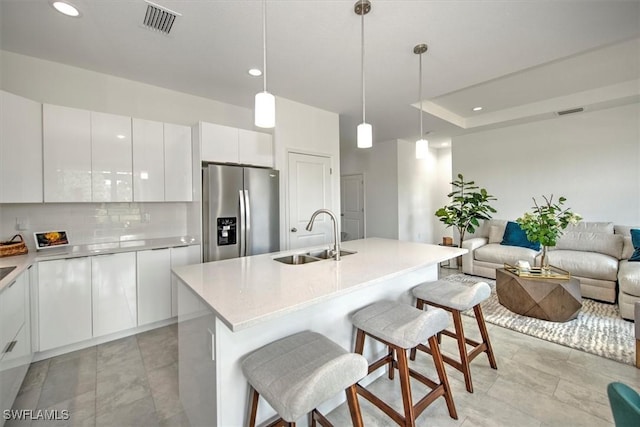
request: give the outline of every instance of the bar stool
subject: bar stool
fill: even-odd
[[[367,361],[363,356],[348,352],[340,346],[319,333],[309,331],[305,331],[281,339],[267,345],[251,353],[241,361],[242,370],[250,385],[251,395],[249,426],[255,426],[258,403],[260,394],[281,417],[269,425],[273,426],[283,424],[295,427],[295,421],[305,414],[310,413],[310,425],[315,426],[317,422],[324,426],[332,425],[315,407],[343,390],[345,391],[353,425],[359,427],[363,425],[356,393],[355,383],[367,375]]]
[[[473,392],[470,368],[470,362],[483,352],[487,354],[490,365],[493,369],[497,369],[496,361],[491,344],[480,304],[490,296],[491,290],[488,284],[484,282],[479,282],[470,287],[459,283],[443,280],[424,283],[415,287],[412,291],[417,300],[417,308],[422,310],[425,304],[443,309],[452,313],[455,332],[444,329],[441,333],[457,340],[460,357],[460,362],[446,355],[442,355],[443,360],[450,365],[463,373],[467,391]],[[482,339],[481,343],[465,337],[461,315],[461,312],[473,308]],[[416,349],[411,350],[411,360],[415,359]],[[466,344],[470,345],[474,348],[467,353]]]
[[[352,322],[357,329],[355,353],[363,354],[365,335],[387,345],[389,350],[387,355],[369,365],[368,372],[370,373],[388,364],[389,368],[389,378],[393,379],[394,369],[398,369],[403,403],[404,415],[399,413],[367,389],[358,384],[357,389],[358,393],[375,405],[401,426],[415,426],[415,419],[434,401],[440,396],[444,396],[451,418],[458,418],[437,340],[435,335],[447,326],[448,317],[442,309],[431,309],[425,312],[408,305],[390,301],[380,301],[360,310],[353,315]],[[416,347],[427,348],[424,344],[428,341],[440,383],[437,383],[408,367],[406,350]],[[413,406],[410,383],[410,376],[433,389]]]

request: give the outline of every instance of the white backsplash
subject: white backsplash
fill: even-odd
[[[66,230],[71,244],[87,244],[128,240],[150,239],[191,235],[192,227],[188,226],[189,219],[193,216],[188,213],[196,208],[196,204],[190,203],[58,203],[54,204],[0,204],[0,240],[6,240],[17,233],[22,233],[30,249],[34,248],[33,233],[39,231]],[[26,225],[26,230],[17,230],[16,226],[19,219]]]

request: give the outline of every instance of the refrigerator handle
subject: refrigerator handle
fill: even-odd
[[[245,213],[245,198],[243,192],[243,190],[239,190],[239,195],[240,215],[238,229],[240,230],[239,243],[239,256],[241,257],[246,255],[245,238],[245,232],[246,234],[245,227],[246,222]]]
[[[246,238],[245,243],[245,249],[246,255],[252,255],[251,250],[251,209],[249,195],[249,191],[244,189],[245,207],[246,212],[245,217],[245,233]]]

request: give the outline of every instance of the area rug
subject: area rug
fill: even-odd
[[[500,304],[495,290],[495,280],[463,274],[453,274],[442,279],[472,285],[480,281],[484,281],[490,285],[492,289],[491,297],[481,304],[486,321],[493,324],[542,339],[628,364],[634,365],[635,359],[635,345],[634,324],[621,318],[617,305],[598,302],[586,298],[582,300],[583,306],[576,319],[564,323],[550,322],[516,314],[512,312]],[[473,311],[469,310],[466,315],[473,316]]]

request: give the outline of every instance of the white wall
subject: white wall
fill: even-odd
[[[533,197],[552,194],[567,197],[567,205],[580,214],[588,221],[611,221],[617,224],[638,225],[640,221],[640,105],[635,104],[615,108],[583,113],[537,122],[484,131],[453,138],[453,174],[462,173],[466,179],[474,180],[499,199],[493,204],[498,211],[494,218],[513,219],[530,209]]]
[[[340,161],[339,118],[338,114],[323,110],[276,96],[276,126],[274,130],[275,162],[275,168],[280,171],[280,228],[285,232],[281,232],[281,249],[288,249],[288,221],[287,200],[288,188],[287,184],[288,164],[288,152],[294,152],[327,156],[331,158],[331,167],[333,171],[331,179],[332,203],[331,210],[339,215],[340,210]]]
[[[451,158],[449,149],[430,149],[428,159],[415,160],[415,143],[401,140],[395,140],[375,144],[371,149],[357,149],[354,143],[342,142],[341,147],[341,162],[343,174],[363,173],[365,178],[365,216],[367,237],[383,237],[431,243],[439,243],[443,235],[451,235],[437,220],[434,214],[436,209],[447,202],[446,195],[450,192]]]

